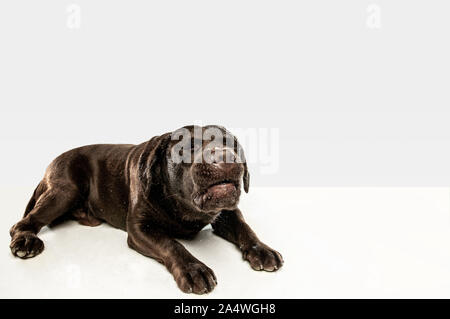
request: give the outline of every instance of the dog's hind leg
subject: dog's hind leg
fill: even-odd
[[[86,213],[86,209],[78,209],[73,212],[72,215],[74,218],[76,220],[82,225],[94,227],[100,225],[103,221],[97,218],[96,218],[89,212]]]
[[[70,210],[76,203],[79,198],[79,193],[77,187],[69,183],[65,184],[54,184],[50,185],[46,183],[41,182],[30,201],[27,207],[23,218],[11,228],[10,233],[12,239],[10,245],[11,251],[13,255],[22,258],[30,258],[35,256],[42,252],[44,248],[44,243],[36,236],[41,228],[49,224]]]

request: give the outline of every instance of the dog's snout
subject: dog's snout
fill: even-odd
[[[193,163],[192,168],[192,172],[195,183],[201,187],[207,186],[222,180],[230,180],[237,181],[242,174],[243,168],[243,164],[239,163],[238,158],[234,150],[225,148],[214,148],[208,153],[204,153],[202,162]]]
[[[234,150],[229,148],[216,148],[218,147],[210,149],[206,149],[200,152],[195,155],[194,163],[220,164],[223,163],[238,163],[238,157]]]
[[[216,149],[211,150],[211,163],[219,165],[220,167],[225,166],[221,164],[232,164],[236,162],[237,157],[235,152],[231,149],[226,148],[222,149],[214,148]]]
[[[219,162],[221,163],[216,163],[212,164],[214,165],[224,172],[226,174],[233,171],[238,164],[233,162],[231,163],[223,162]]]

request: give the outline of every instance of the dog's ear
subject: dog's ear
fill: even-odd
[[[243,187],[245,192],[247,193],[249,192],[250,176],[247,164],[247,162],[243,149],[241,145],[237,139],[237,137],[232,134],[224,128],[220,127],[224,132],[227,135],[233,137],[235,150],[241,163],[243,163],[244,167],[243,182]]]
[[[250,176],[247,165],[247,162],[245,162],[244,165],[244,169],[243,182],[244,190],[247,194],[249,190]]]
[[[167,148],[170,141],[170,133],[168,133],[163,135],[154,137],[149,141],[148,141],[144,151],[140,156],[139,161],[139,178],[142,184],[145,194],[149,194],[152,186],[162,184],[162,169],[164,165],[165,161],[165,157]]]
[[[235,145],[236,149],[235,150],[237,153],[238,157],[243,165],[244,165],[243,182],[244,191],[247,193],[249,192],[250,176],[249,172],[246,158],[243,149],[241,145],[235,136],[234,137]]]

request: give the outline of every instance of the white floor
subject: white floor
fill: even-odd
[[[0,297],[5,298],[370,298],[450,297],[450,190],[445,188],[254,188],[242,198],[241,208],[247,220],[262,240],[282,253],[285,260],[285,266],[277,273],[255,272],[241,258],[239,251],[230,244],[212,234],[210,228],[203,230],[195,240],[184,243],[193,254],[214,270],[218,279],[218,287],[208,296],[187,295],[180,292],[171,276],[162,265],[129,249],[126,243],[126,233],[106,225],[90,228],[71,222],[52,229],[44,228],[39,236],[47,246],[42,254],[32,259],[22,260],[12,256],[9,249],[9,227],[20,218],[33,188],[1,188],[2,217],[0,223]]]

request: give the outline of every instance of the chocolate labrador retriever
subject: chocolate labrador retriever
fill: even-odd
[[[183,292],[200,294],[210,292],[217,283],[213,271],[187,251],[175,238],[191,238],[207,225],[211,224],[215,234],[235,244],[241,251],[243,256],[255,270],[275,271],[282,266],[283,260],[280,254],[260,241],[245,221],[237,205],[240,197],[241,179],[246,193],[249,188],[249,175],[242,148],[234,136],[221,126],[186,126],[174,132],[155,137],[140,145],[91,145],[73,149],[57,157],[48,167],[44,177],[37,187],[25,210],[24,217],[9,230],[12,238],[10,248],[15,257],[30,258],[42,252],[45,244],[36,236],[41,228],[68,219],[77,219],[82,225],[96,226],[104,221],[128,233],[128,246],[144,255],[153,258],[166,266]]]

